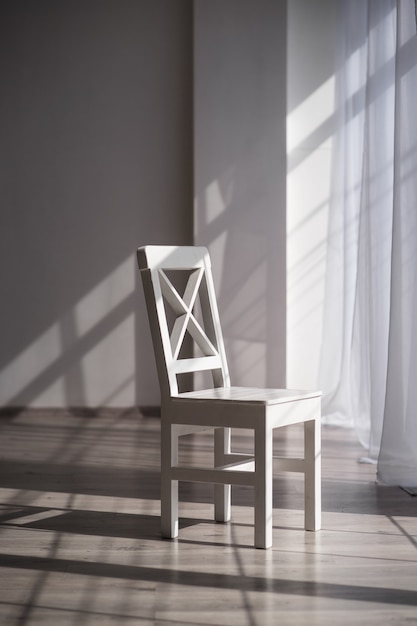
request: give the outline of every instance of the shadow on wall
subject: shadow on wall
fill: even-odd
[[[134,254],[137,247],[147,242],[186,243],[191,240],[192,139],[190,94],[191,84],[191,4],[187,2],[118,3],[108,0],[97,5],[73,2],[64,5],[47,2],[2,2],[0,19],[3,53],[0,62],[3,96],[0,103],[5,181],[1,191],[0,257],[2,296],[0,375],[0,405],[77,406],[158,404],[159,396],[150,342],[141,288],[136,294],[137,279]]]

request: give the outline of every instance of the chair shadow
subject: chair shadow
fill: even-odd
[[[7,504],[0,515],[0,524],[4,527],[11,527],[15,526],[57,533],[78,534],[100,537],[147,540],[160,540],[160,515],[155,515],[96,511],[57,509],[30,506],[20,507],[12,506],[8,512]],[[202,523],[209,524],[216,524],[213,520],[181,517],[179,523],[181,529]],[[32,518],[25,523],[25,517]]]

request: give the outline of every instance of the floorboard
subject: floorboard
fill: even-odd
[[[214,524],[211,485],[182,484],[180,491],[180,535],[175,542],[159,538],[159,419],[132,411],[72,412],[31,410],[0,416],[0,625],[97,626],[112,624],[148,626],[240,626],[297,625],[417,625],[417,499],[399,488],[377,485],[374,466],[357,462],[364,453],[350,430],[323,427],[323,529],[316,534],[303,531],[303,481],[297,474],[277,474],[274,483],[273,549],[266,551],[253,549],[253,495],[251,487],[234,488],[231,524]],[[212,436],[201,434],[188,437],[180,452],[185,462],[210,462]],[[297,426],[283,430],[274,441],[276,453],[291,454],[302,451],[302,430]],[[235,431],[236,450],[250,451],[252,444],[245,431]]]

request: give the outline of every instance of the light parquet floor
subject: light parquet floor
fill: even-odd
[[[95,413],[33,411],[0,416],[0,623],[5,625],[102,626],[109,624],[148,626],[265,626],[403,625],[417,624],[417,500],[400,489],[375,484],[375,466],[357,463],[363,452],[350,431],[323,427],[323,529],[316,534],[303,531],[303,480],[296,474],[281,474],[274,479],[274,547],[267,551],[253,549],[253,496],[251,488],[234,488],[231,524],[213,524],[210,485],[181,485],[181,527],[178,541],[160,540],[159,531],[159,419],[132,412],[114,411]],[[184,460],[210,461],[208,435],[198,435],[184,445],[181,453]],[[302,449],[302,430],[296,426],[277,436],[276,451],[292,453]],[[248,449],[251,443],[243,430],[235,433],[239,449]]]

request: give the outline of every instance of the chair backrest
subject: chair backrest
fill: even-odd
[[[162,401],[179,394],[178,377],[182,374],[210,371],[212,375],[212,387],[229,387],[230,382],[212,276],[210,258],[207,249],[203,247],[181,246],[157,246],[151,245],[139,248],[137,252],[138,263],[141,274],[152,337],[161,392]],[[192,356],[183,354],[184,340],[189,335],[193,341]]]

